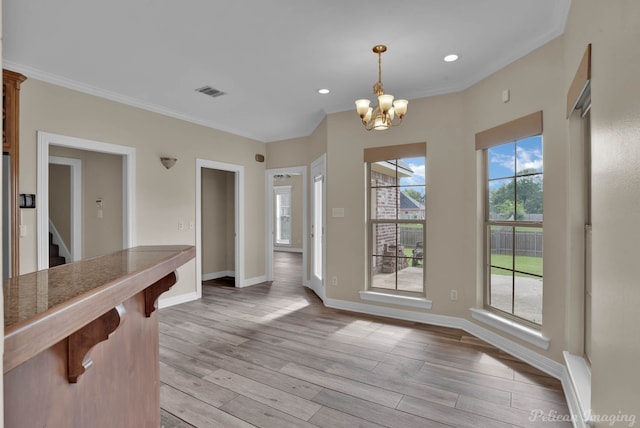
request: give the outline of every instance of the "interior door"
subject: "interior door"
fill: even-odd
[[[311,167],[312,183],[312,196],[311,235],[311,285],[315,292],[323,299],[325,295],[324,286],[325,250],[325,158],[324,155],[313,163]]]

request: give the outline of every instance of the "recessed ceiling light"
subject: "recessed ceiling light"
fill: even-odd
[[[325,95],[330,93],[330,90],[325,88],[322,88],[317,90],[318,94]]]
[[[444,59],[445,62],[453,62],[457,60],[458,59],[458,55],[454,54],[450,54],[444,57]]]

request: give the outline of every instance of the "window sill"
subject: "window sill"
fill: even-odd
[[[423,297],[414,297],[402,295],[389,294],[380,292],[368,291],[360,291],[360,299],[377,302],[417,308],[428,309],[432,309],[432,301]]]
[[[483,323],[516,337],[528,343],[548,351],[550,344],[550,339],[542,335],[542,333],[536,330],[500,316],[484,309],[470,308],[472,318]]]

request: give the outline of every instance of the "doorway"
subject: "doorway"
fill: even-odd
[[[201,191],[202,209],[201,223],[202,257],[202,281],[207,281],[215,279],[220,279],[227,283],[235,284],[235,172],[206,168],[202,168],[201,173],[202,187]]]
[[[307,190],[307,166],[297,166],[284,168],[270,169],[265,172],[266,193],[266,250],[266,281],[273,281],[276,262],[274,251],[291,253],[287,255],[280,254],[290,262],[293,260],[297,263],[301,262],[300,275],[294,274],[306,287],[310,285],[308,273],[307,250],[308,241]]]
[[[121,232],[114,242],[97,239],[97,247],[87,252],[87,235],[84,234],[85,242],[81,245],[82,253],[74,257],[84,258],[106,252],[111,252],[115,248],[129,248],[135,245],[135,177],[136,171],[135,148],[90,140],[38,131],[37,176],[36,214],[37,220],[37,254],[38,270],[47,269],[49,265],[49,158],[51,152],[58,150],[80,151],[88,156],[94,155],[98,158],[102,154],[113,157],[118,164],[120,169],[119,178],[121,182],[113,195],[105,199],[105,195],[99,194],[91,195],[90,199],[84,198],[85,204],[92,203],[91,210],[84,219],[102,222],[106,215],[106,220],[117,219]],[[83,220],[85,230],[92,227]],[[113,232],[108,232],[109,227],[105,227],[108,233],[104,236],[113,236]],[[94,182],[99,182],[101,177],[95,177]],[[117,207],[114,211],[106,212],[107,207],[110,211],[113,207]],[[97,159],[96,163],[102,165],[102,161]]]
[[[206,280],[229,277],[233,277],[232,284],[236,287],[241,287],[245,285],[244,276],[244,247],[243,243],[244,231],[244,166],[236,165],[202,159],[196,159],[196,291],[198,299],[202,297],[202,281]]]
[[[49,229],[54,243],[59,246],[61,252],[60,256],[69,262],[81,260],[82,254],[82,160],[75,158],[56,156],[49,156]]]

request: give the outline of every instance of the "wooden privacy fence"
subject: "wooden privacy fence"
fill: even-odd
[[[515,256],[522,256],[541,257],[543,252],[543,235],[542,231],[516,231],[515,236]],[[512,254],[514,247],[514,234],[511,228],[503,229],[492,229],[490,238],[491,246],[491,254]]]
[[[407,228],[399,227],[398,238],[398,242],[405,247],[415,247],[417,242],[424,242],[423,229],[421,228]]]
[[[517,230],[515,236],[515,256],[522,256],[541,257],[543,253],[543,235],[542,231],[521,231]],[[514,246],[514,235],[511,228],[495,229],[491,230],[491,254],[512,254]],[[408,228],[398,227],[398,243],[402,245],[406,248],[415,248],[417,243],[424,241],[423,232],[422,228]]]

